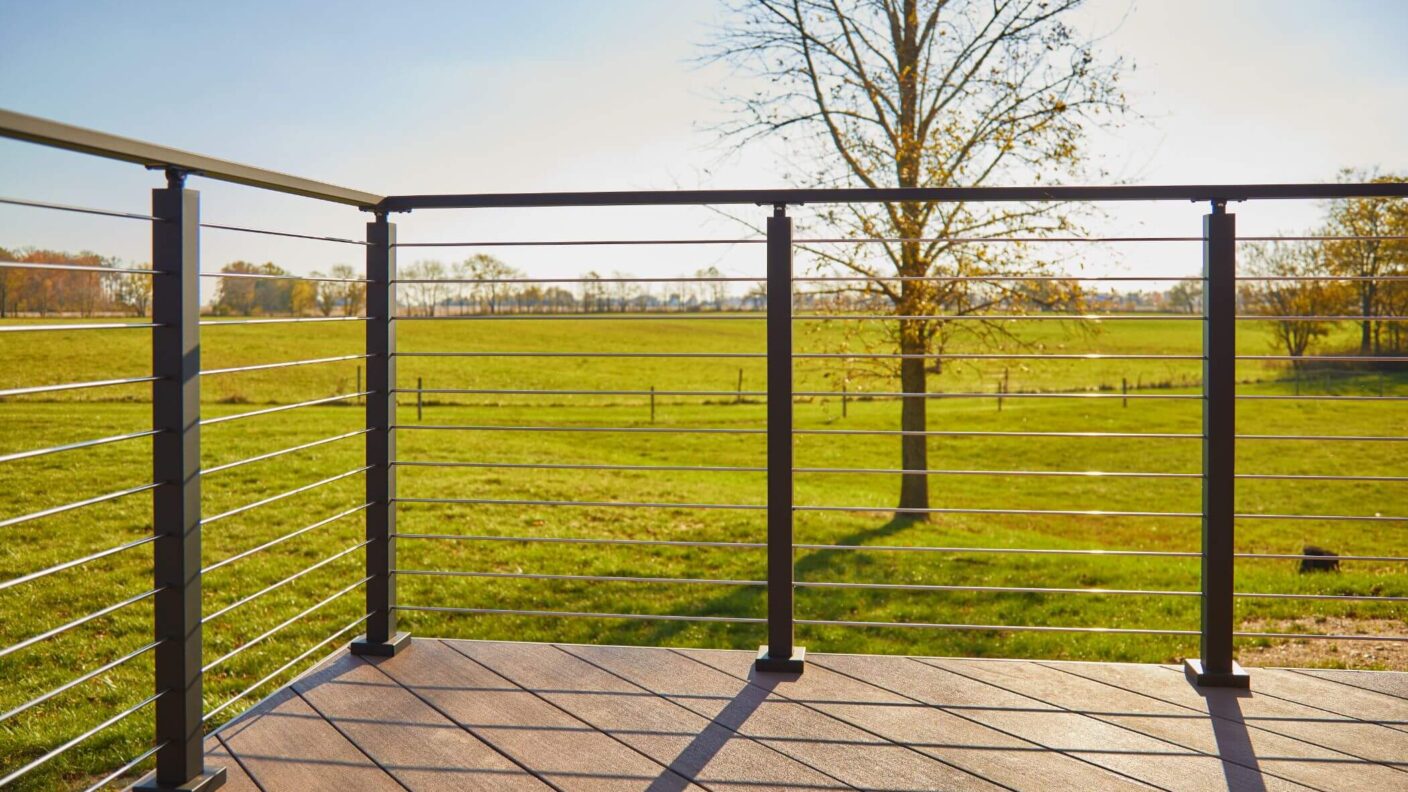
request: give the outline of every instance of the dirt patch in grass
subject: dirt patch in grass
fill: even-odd
[[[1238,653],[1238,662],[1244,666],[1366,669],[1408,671],[1408,641],[1382,640],[1356,640],[1298,639],[1294,640],[1272,640],[1266,646],[1243,646]],[[1377,636],[1408,636],[1408,622],[1392,619],[1354,619],[1334,617],[1310,617],[1293,620],[1256,620],[1244,622],[1242,628],[1247,631],[1268,632],[1298,632],[1328,634]]]

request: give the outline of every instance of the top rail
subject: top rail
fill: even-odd
[[[139,164],[151,168],[174,168],[199,173],[203,177],[371,209],[383,202],[383,196],[229,161],[6,110],[0,108],[0,136]]]
[[[1408,183],[1321,183],[1317,184],[1051,186],[1000,187],[777,189],[645,191],[408,195],[387,197],[378,208],[392,212],[404,212],[416,209],[714,205],[788,205],[920,201],[959,202],[1134,201],[1159,201],[1163,200],[1232,202],[1259,199],[1311,199],[1408,197]]]

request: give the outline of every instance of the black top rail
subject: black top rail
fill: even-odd
[[[139,164],[154,169],[173,168],[198,174],[209,178],[370,209],[382,202],[383,196],[194,153],[6,110],[0,108],[0,136]]]
[[[965,202],[1147,201],[1231,202],[1265,200],[1408,197],[1408,183],[1231,184],[897,188],[853,188],[619,191],[457,194],[383,196],[14,112],[0,109],[0,136],[144,165],[150,168],[174,168],[219,180],[351,205],[379,212],[408,212],[415,209],[721,205],[789,205],[920,201]]]
[[[996,187],[772,189],[526,193],[422,195],[389,196],[378,208],[394,213],[422,209],[468,208],[515,208],[753,204],[758,205],[789,205],[923,201],[958,202],[1132,201],[1184,200],[1194,202],[1233,202],[1257,199],[1314,199],[1408,197],[1408,183],[1324,183],[1314,184],[1048,186]]]

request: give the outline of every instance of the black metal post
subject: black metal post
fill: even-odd
[[[1202,559],[1201,564],[1202,605],[1200,660],[1187,659],[1184,671],[1200,686],[1248,688],[1249,676],[1233,659],[1234,603],[1234,533],[1236,337],[1236,250],[1235,215],[1226,213],[1225,201],[1214,201],[1211,214],[1204,216],[1203,310],[1204,314]]]
[[[154,580],[157,591],[154,603],[156,703],[155,707],[156,769],[134,788],[141,790],[215,790],[225,782],[224,768],[204,768],[202,683],[201,570],[199,262],[199,192],[184,188],[184,172],[169,170],[167,188],[153,190],[152,265],[161,274],[153,277],[153,321],[152,348],[153,382],[153,474]]]
[[[395,568],[396,564],[395,515],[396,470],[392,464],[395,459],[396,379],[396,301],[395,294],[396,264],[396,228],[380,211],[375,221],[367,224],[367,293],[366,348],[367,359],[366,444],[366,535],[367,613],[366,634],[350,644],[350,651],[356,655],[393,656],[410,644],[410,634],[397,631]]]
[[[767,292],[769,297],[766,320],[767,346],[767,554],[768,644],[761,646],[755,665],[756,670],[801,673],[804,667],[805,648],[794,646],[793,521],[793,496],[792,269],[792,221],[786,214],[784,205],[779,204],[767,222]]]

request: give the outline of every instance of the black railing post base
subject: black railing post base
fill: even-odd
[[[1184,664],[1185,676],[1195,685],[1199,687],[1212,687],[1250,689],[1250,676],[1247,671],[1234,661],[1231,665],[1231,670],[1227,672],[1209,672],[1204,670],[1203,662],[1198,659],[1185,659]]]
[[[761,644],[755,664],[755,670],[759,672],[787,673],[800,674],[804,672],[806,647],[793,646],[791,657],[774,657],[769,654],[769,647]]]
[[[206,769],[201,775],[178,786],[168,786],[157,783],[154,774],[150,775],[134,784],[131,788],[134,792],[212,792],[225,784],[226,778],[226,772],[224,768]]]
[[[361,636],[350,643],[349,648],[350,654],[358,656],[393,657],[411,645],[411,634],[403,631],[395,634],[389,641],[383,642],[369,641],[365,635]]]

